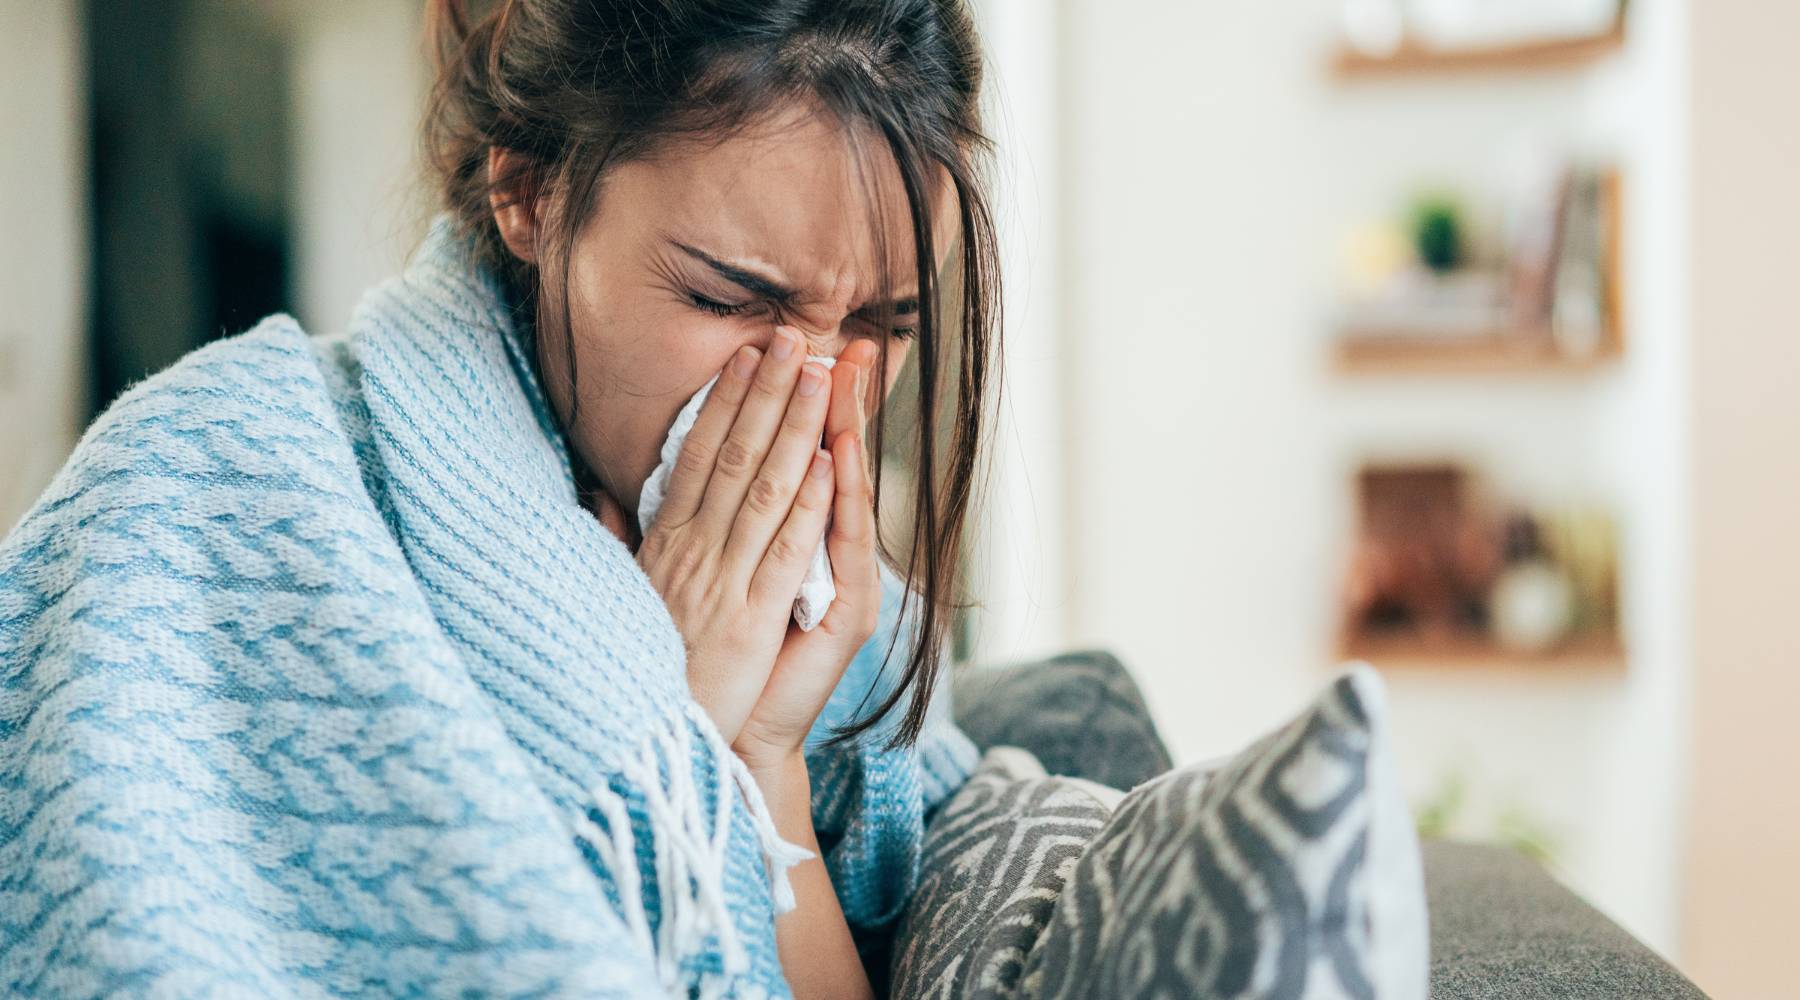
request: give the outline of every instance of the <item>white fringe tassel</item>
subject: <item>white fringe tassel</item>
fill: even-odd
[[[621,775],[642,791],[654,836],[653,846],[662,920],[653,936],[645,910],[630,815],[624,799],[604,783],[589,792],[606,824],[604,831],[584,813],[576,817],[577,829],[586,837],[615,881],[627,929],[644,953],[655,956],[659,983],[670,996],[688,996],[681,975],[682,960],[707,953],[709,937],[715,938],[724,964],[724,977],[709,977],[702,984],[702,997],[721,996],[730,981],[748,970],[748,955],[738,937],[723,889],[733,800],[723,776],[729,774],[743,798],[762,848],[776,915],[792,911],[796,902],[786,869],[814,856],[810,851],[781,839],[756,781],[698,706],[689,702],[685,711],[712,753],[720,783],[711,817],[706,817],[698,787],[693,783],[694,749],[688,728],[678,717],[646,734],[637,758],[625,762]]]
[[[795,908],[796,902],[787,871],[790,867],[814,857],[813,852],[780,838],[759,787],[743,761],[729,747],[710,719],[696,703],[689,701],[686,706],[688,715],[713,749],[716,761],[720,761],[730,772],[745,800],[761,846],[770,883],[775,915],[779,916]]]

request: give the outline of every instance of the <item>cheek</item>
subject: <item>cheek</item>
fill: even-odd
[[[572,317],[580,409],[573,435],[588,464],[594,468],[616,500],[634,510],[642,484],[659,460],[661,446],[678,411],[696,391],[717,373],[746,338],[732,337],[709,317],[694,316],[623,287],[574,297],[580,311]],[[560,360],[546,358],[546,369],[562,367]]]
[[[742,341],[715,319],[672,301],[668,291],[641,277],[617,275],[614,281],[594,280],[577,300],[583,311],[576,319],[576,350],[582,366],[583,396],[601,392],[619,405],[647,411],[653,422],[666,399],[678,396],[675,407],[719,371]],[[594,386],[587,385],[590,370],[594,375]]]

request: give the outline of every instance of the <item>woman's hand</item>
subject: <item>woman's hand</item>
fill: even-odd
[[[638,560],[664,599],[687,645],[689,689],[734,748],[743,735],[753,756],[777,747],[798,746],[851,658],[872,630],[879,589],[874,585],[873,520],[861,443],[861,376],[869,355],[853,346],[831,373],[806,361],[798,332],[780,327],[766,355],[745,346],[722,373],[682,448],[661,512],[639,549]],[[831,549],[840,594],[825,619],[811,635],[791,626],[792,603],[830,513],[836,513]],[[830,429],[833,450],[821,451],[817,442]]]
[[[806,736],[848,664],[874,630],[880,602],[872,496],[863,444],[866,375],[876,360],[874,344],[861,340],[845,350],[829,373],[815,364],[802,366],[801,340],[793,330],[779,329],[766,357],[743,347],[717,382],[682,449],[661,512],[639,549],[639,560],[666,602],[688,646],[689,689],[752,772],[780,836],[814,855],[788,871],[798,906],[776,921],[781,964],[797,996],[873,996],[811,824],[810,780],[801,750]],[[791,622],[793,603],[830,513],[832,523],[827,542],[837,593],[823,621],[809,634]],[[823,432],[831,451],[817,448]]]
[[[831,372],[833,384],[825,435],[831,444],[836,488],[830,532],[826,538],[836,593],[824,619],[809,633],[788,621],[782,646],[761,695],[732,745],[754,772],[763,772],[799,755],[806,736],[850,662],[877,627],[880,597],[872,487],[864,447],[868,372],[873,370],[878,349],[865,339],[848,347]]]

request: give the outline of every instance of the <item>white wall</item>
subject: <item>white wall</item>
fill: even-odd
[[[1695,537],[1694,809],[1688,860],[1684,952],[1698,985],[1721,997],[1793,996],[1795,985],[1792,950],[1800,885],[1800,745],[1793,713],[1800,700],[1800,645],[1793,622],[1800,591],[1800,459],[1794,439],[1800,423],[1800,330],[1793,300],[1800,271],[1800,65],[1791,49],[1800,32],[1800,6],[1743,0],[1696,0],[1692,8],[1692,240],[1687,249],[1693,276],[1691,323]]]
[[[417,165],[418,125],[428,83],[418,4],[395,0],[292,3],[294,116],[296,131],[294,222],[296,237],[295,273],[298,317],[310,333],[342,331],[367,287],[402,270],[404,259],[422,237],[428,195],[420,187]]]
[[[1071,5],[1066,33],[1067,323],[1071,380],[1072,552],[1076,640],[1113,646],[1139,671],[1179,756],[1187,760],[1236,747],[1297,706],[1319,677],[1313,670],[1325,632],[1327,601],[1317,569],[1329,540],[1327,491],[1335,485],[1325,442],[1314,324],[1329,245],[1317,222],[1327,205],[1319,170],[1322,116],[1318,53],[1310,41],[1327,22],[1286,5],[1078,1]]]
[[[1616,505],[1626,538],[1625,627],[1632,658],[1625,675],[1545,676],[1444,671],[1390,674],[1398,741],[1415,798],[1428,793],[1448,766],[1469,771],[1476,817],[1519,805],[1555,834],[1566,878],[1659,950],[1673,949],[1675,920],[1684,627],[1679,234],[1681,214],[1679,8],[1669,0],[1636,3],[1630,53],[1594,72],[1340,86],[1325,71],[1337,4],[1177,4],[1147,0],[1069,0],[1065,32],[1064,269],[1068,391],[1073,639],[1116,648],[1139,672],[1179,757],[1190,760],[1233,749],[1295,711],[1329,676],[1336,584],[1352,512],[1348,478],[1361,458],[1388,455],[1462,456],[1506,475],[1501,485],[1523,499],[1596,499]],[[1631,355],[1618,371],[1588,379],[1345,383],[1326,368],[1335,247],[1348,226],[1398,208],[1415,183],[1447,180],[1478,189],[1493,178],[1505,136],[1534,132],[1623,155],[1630,177]]]
[[[987,127],[998,148],[993,190],[1004,270],[1004,369],[991,478],[985,493],[973,591],[980,599],[971,657],[981,662],[1008,661],[1065,650],[1072,599],[1065,566],[1067,519],[1063,502],[1067,474],[1064,413],[1060,405],[1066,375],[1059,292],[1060,110],[1060,11],[1040,0],[980,0],[977,7],[988,60]]]
[[[79,5],[71,0],[0,4],[0,261],[0,536],[9,530],[47,484],[78,436],[84,411],[87,238],[85,209],[87,179],[84,62]]]

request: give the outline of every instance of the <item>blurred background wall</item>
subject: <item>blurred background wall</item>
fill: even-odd
[[[1319,684],[1338,655],[1339,586],[1355,528],[1354,475],[1367,462],[1448,461],[1477,468],[1510,505],[1595,504],[1611,511],[1621,534],[1622,653],[1592,663],[1426,649],[1387,670],[1414,802],[1460,797],[1452,829],[1467,836],[1537,838],[1576,888],[1661,950],[1674,950],[1677,934],[1689,626],[1683,229],[1686,209],[1682,8],[1673,2],[1633,4],[1626,47],[1601,61],[1544,69],[1344,76],[1330,68],[1341,3],[1171,4],[1117,0],[1069,5],[1064,26],[1066,357],[1080,377],[1067,394],[1071,639],[1114,647],[1146,676],[1162,721],[1189,760],[1227,751],[1268,728]],[[1341,244],[1365,221],[1402,211],[1418,189],[1448,189],[1477,206],[1509,184],[1512,162],[1543,154],[1613,159],[1629,179],[1625,245],[1630,346],[1615,363],[1592,369],[1549,365],[1490,371],[1345,370],[1334,363]]]
[[[1759,997],[1788,989],[1779,935],[1800,882],[1800,754],[1785,715],[1800,694],[1785,606],[1798,594],[1800,473],[1789,439],[1800,429],[1800,333],[1786,297],[1800,271],[1800,77],[1783,46],[1800,35],[1795,9],[1748,0],[1634,0],[1619,24],[1563,25],[1561,42],[1461,40],[1488,57],[1440,59],[1393,42],[1381,1],[980,0],[992,70],[1009,326],[1007,407],[976,573],[985,602],[971,622],[974,657],[1007,660],[1077,644],[1114,648],[1137,670],[1176,754],[1188,761],[1232,750],[1293,713],[1346,656],[1367,656],[1387,674],[1410,793],[1428,830],[1520,845],[1714,992]],[[429,208],[412,171],[415,123],[427,82],[416,3],[366,0],[49,0],[0,8],[0,520],[10,525],[42,489],[97,406],[191,348],[281,308],[316,332],[341,329],[362,289],[400,268]],[[1368,632],[1418,608],[1357,603],[1395,558],[1377,532],[1379,491],[1451,482],[1482,515],[1463,518],[1490,587],[1451,631]],[[1566,266],[1552,277],[1559,299],[1551,336],[1493,336],[1477,321],[1497,280],[1515,297],[1547,204],[1567,262],[1574,190],[1602,192],[1603,311]],[[1546,563],[1533,540],[1560,523],[1599,524],[1602,624],[1585,637],[1521,633],[1495,581],[1542,602],[1587,588],[1588,568]],[[1572,12],[1595,4],[1408,0],[1452,32],[1456,9]],[[1349,336],[1426,309],[1445,320],[1396,338]]]
[[[85,387],[90,242],[86,224],[88,175],[86,121],[88,84],[79,19],[72,4],[10,4],[0,7],[0,471],[0,521],[10,527],[57,470],[88,416]]]
[[[427,81],[417,5],[406,2],[264,0],[54,1],[0,7],[0,353],[0,451],[9,474],[0,483],[0,518],[11,524],[46,484],[89,417],[125,387],[210,339],[241,331],[272,311],[292,312],[311,330],[340,329],[364,288],[398,268],[423,231],[425,204],[413,171],[416,123]]]
[[[1789,712],[1800,703],[1800,658],[1791,626],[1800,587],[1800,448],[1800,324],[1793,307],[1800,261],[1800,125],[1800,66],[1786,42],[1800,37],[1800,5],[1708,2],[1692,7],[1692,204],[1684,262],[1691,276],[1690,355],[1693,529],[1693,744],[1680,953],[1702,985],[1722,997],[1778,996],[1796,989],[1789,953],[1800,872],[1800,739]]]

